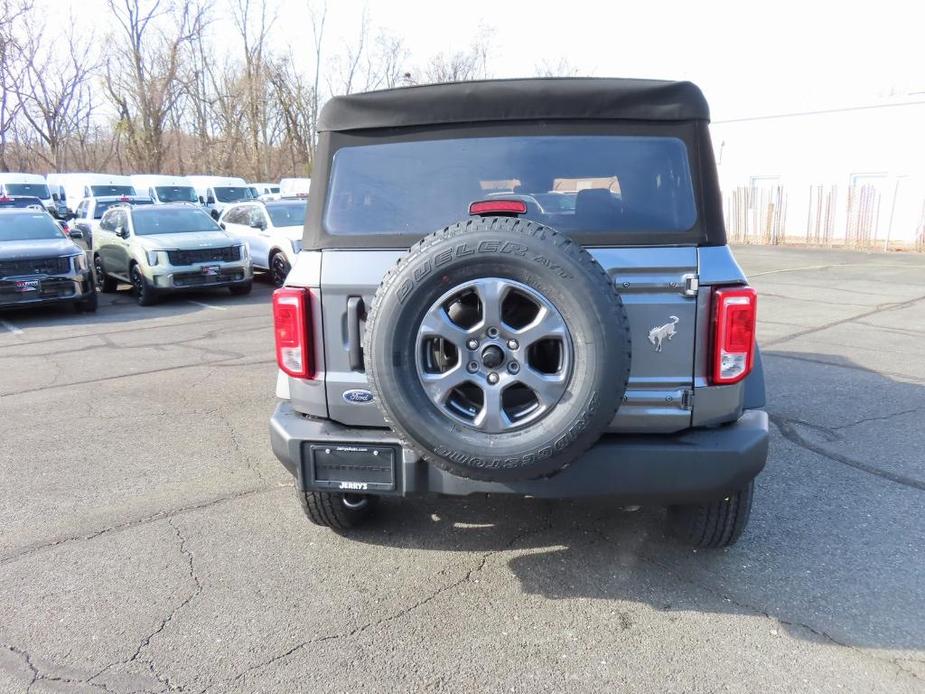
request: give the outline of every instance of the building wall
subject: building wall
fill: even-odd
[[[741,242],[804,242],[865,247],[925,247],[925,99],[827,111],[715,122],[711,129],[725,205],[727,228],[731,237]]]

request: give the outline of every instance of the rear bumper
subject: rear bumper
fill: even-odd
[[[581,458],[562,472],[549,478],[511,483],[495,483],[460,478],[426,463],[413,451],[403,447],[394,432],[388,429],[350,428],[328,420],[310,418],[294,411],[288,401],[281,401],[271,419],[271,440],[274,453],[295,478],[301,489],[331,490],[312,486],[309,464],[309,450],[312,444],[348,444],[364,446],[393,446],[397,451],[394,490],[375,492],[405,496],[432,493],[460,496],[479,493],[510,494],[543,498],[572,498],[590,496],[608,496],[623,504],[649,504],[662,505],[712,500],[744,486],[761,471],[766,462],[768,450],[768,416],[763,410],[748,410],[736,422],[715,428],[693,429],[675,435],[605,435]]]

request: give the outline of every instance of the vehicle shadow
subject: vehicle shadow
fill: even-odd
[[[922,505],[925,475],[915,452],[925,450],[925,431],[890,413],[925,407],[925,386],[894,380],[834,355],[769,352],[764,355],[772,426],[771,456],[766,470],[758,477],[751,522],[739,544],[726,550],[691,550],[665,535],[663,510],[651,508],[624,514],[605,499],[562,502],[488,497],[387,500],[375,525],[349,536],[352,541],[423,550],[479,553],[484,557],[503,552],[505,567],[518,579],[522,592],[552,600],[582,598],[621,603],[640,603],[660,610],[731,613],[779,620],[773,627],[808,640],[882,649],[917,650],[925,647],[925,516]]]
[[[0,311],[0,319],[9,322],[22,329],[33,327],[50,327],[58,325],[80,325],[93,326],[103,323],[128,323],[147,320],[154,317],[177,316],[226,309],[236,306],[267,306],[267,317],[272,294],[275,287],[265,275],[257,275],[255,279],[252,292],[245,296],[232,296],[228,289],[192,290],[164,295],[158,303],[149,307],[141,307],[136,302],[129,285],[121,284],[115,293],[98,293],[98,310],[94,313],[77,313],[71,305],[65,304],[11,308]]]

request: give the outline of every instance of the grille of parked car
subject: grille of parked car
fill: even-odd
[[[180,287],[199,286],[218,283],[237,281],[244,280],[244,272],[238,268],[237,270],[223,271],[215,275],[207,275],[200,273],[182,273],[174,274],[173,279],[174,285]]]
[[[54,279],[52,280],[42,280],[39,287],[36,291],[22,292],[13,281],[0,283],[0,303],[32,301],[38,299],[45,299],[64,298],[74,295],[76,291],[75,281],[64,279]]]
[[[219,248],[169,251],[168,255],[171,265],[180,266],[206,262],[230,262],[240,260],[240,247],[234,246]]]
[[[6,277],[32,275],[49,275],[66,273],[70,271],[70,261],[68,257],[54,257],[52,258],[39,258],[20,260],[12,260],[0,261],[0,277]]]

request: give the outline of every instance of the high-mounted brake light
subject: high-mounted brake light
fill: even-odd
[[[314,377],[309,327],[310,323],[310,294],[308,289],[284,287],[275,291],[273,295],[273,311],[276,355],[279,368],[292,377],[310,379]]]
[[[745,378],[751,371],[753,365],[756,325],[757,291],[750,287],[717,288],[713,293],[713,359],[712,382],[718,385],[734,384]]]
[[[484,215],[514,215],[525,214],[528,210],[525,202],[521,200],[507,199],[492,199],[472,202],[469,207],[469,216]]]

